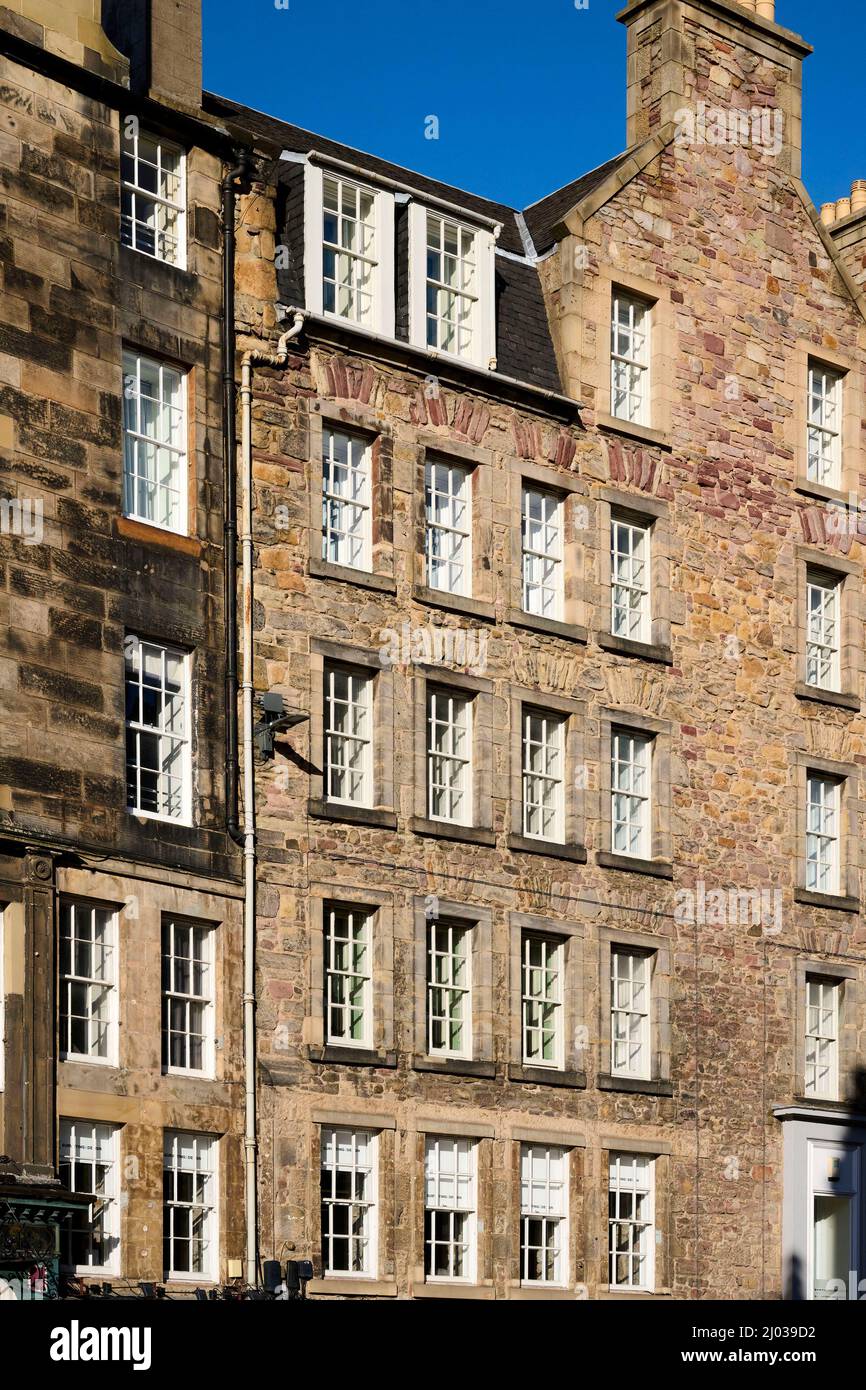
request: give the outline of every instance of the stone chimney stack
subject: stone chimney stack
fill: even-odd
[[[170,105],[194,112],[200,111],[202,84],[202,0],[102,0],[102,15],[105,31],[116,46],[130,60],[130,85],[133,90]]]
[[[759,139],[789,173],[801,175],[802,62],[813,50],[801,37],[775,23],[775,0],[631,0],[617,17],[627,28],[627,142],[630,147],[690,111],[708,133],[708,142],[724,143],[718,135],[725,122],[732,131],[745,130],[749,120],[758,122]]]

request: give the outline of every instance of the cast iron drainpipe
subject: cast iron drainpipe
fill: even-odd
[[[237,541],[235,327],[235,201],[237,192],[249,191],[252,167],[250,153],[241,151],[236,156],[237,164],[227,172],[222,182],[223,262],[223,303],[222,362],[223,417],[225,663],[225,812],[227,833],[235,843],[243,845],[238,816],[237,627]]]
[[[241,408],[242,503],[241,528],[243,614],[242,619],[243,676],[242,687],[244,802],[244,995],[245,1129],[244,1137],[246,1245],[246,1284],[254,1287],[257,1282],[257,1207],[256,1174],[257,1142],[256,1086],[255,981],[256,841],[254,741],[253,576],[252,379],[254,364],[276,367],[286,366],[289,344],[302,330],[306,315],[301,311],[295,311],[291,328],[281,336],[275,354],[254,350],[244,353],[242,361]]]

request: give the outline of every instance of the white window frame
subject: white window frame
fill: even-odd
[[[558,844],[564,843],[565,799],[565,738],[567,722],[562,716],[536,707],[522,707],[522,767],[523,835],[527,838]],[[540,818],[542,828],[533,828],[533,816]],[[533,767],[533,754],[537,763]]]
[[[434,206],[413,200],[409,206],[409,343],[436,357],[469,362],[485,370],[494,370],[496,365],[495,280],[495,245],[499,227],[492,230],[476,226]],[[465,351],[456,353],[428,344],[428,285],[448,290],[441,280],[428,280],[428,230],[430,219],[457,229],[462,236],[472,237],[472,256],[474,260],[474,281],[468,288],[470,304],[470,340]]]
[[[611,1289],[622,1288],[650,1292],[654,1289],[655,1267],[655,1159],[646,1155],[612,1151],[609,1156],[608,1201],[608,1275]],[[616,1254],[625,1255],[629,1265],[628,1278],[621,1280],[616,1278]],[[635,1219],[634,1193],[646,1196],[643,1221]],[[626,1228],[625,1249],[617,1251],[615,1247],[614,1227]],[[635,1258],[638,1262],[639,1279],[633,1278]],[[630,1196],[631,1203],[620,1200]]]
[[[472,1056],[472,925],[443,919],[428,921],[426,950],[427,964],[426,997],[427,1032],[427,1051],[430,1056],[468,1058]],[[455,1023],[460,1029],[463,1044],[457,1048],[448,1041],[436,1044],[434,1036],[438,1024],[447,1037]]]
[[[845,374],[810,358],[808,364],[806,444],[807,480],[840,490],[842,482],[843,383]]]
[[[323,908],[324,950],[324,1031],[327,1044],[339,1047],[369,1049],[372,1045],[374,911],[328,901]],[[348,1023],[348,1030],[343,1033],[332,1031],[332,1011],[339,1011]],[[351,1037],[353,1011],[360,1012],[361,1036]],[[345,923],[345,934],[337,934],[338,918]],[[341,963],[340,949],[346,962]]]
[[[180,269],[186,269],[186,154],[180,146],[148,131],[140,131],[136,117],[128,116],[122,119],[121,148],[121,182],[122,204],[126,196],[130,197],[131,215],[121,212],[121,243],[140,253]],[[177,254],[173,256],[160,253],[158,249],[151,251],[138,244],[137,227],[149,225],[134,215],[139,199],[154,204],[154,213],[158,209],[173,210],[177,216]],[[155,170],[156,191],[148,190],[142,183],[139,175],[142,162]],[[156,162],[142,160],[139,144],[143,138],[156,146]],[[178,198],[169,197],[164,178],[177,176],[178,182]],[[178,156],[177,171],[164,171],[163,162],[165,155]],[[151,227],[155,248],[166,233]],[[124,159],[132,160],[132,178],[127,177],[124,167]],[[127,125],[132,125],[130,136],[126,134]]]
[[[90,1120],[61,1118],[60,1123],[60,1171],[69,1164],[69,1181],[64,1184],[67,1190],[102,1198],[103,1228],[109,1257],[101,1263],[86,1263],[61,1267],[70,1269],[77,1275],[119,1275],[121,1271],[120,1248],[121,1231],[119,1178],[120,1174],[119,1149],[120,1126],[100,1123]],[[89,1185],[78,1186],[76,1169],[86,1165],[94,1169],[97,1165],[96,1144],[107,1144],[108,1154],[102,1194],[97,1194],[95,1178]],[[96,1214],[93,1209],[98,1203],[92,1201],[86,1220],[92,1234]],[[82,1156],[81,1143],[90,1143],[93,1147],[91,1156]],[[72,1216],[75,1223],[83,1219],[83,1211]]]
[[[305,168],[305,212],[304,273],[306,308],[312,312],[338,321],[361,331],[374,332],[393,339],[395,332],[394,264],[394,193],[346,176],[341,172],[307,161]],[[325,177],[373,197],[374,246],[371,261],[372,314],[366,323],[324,309],[325,244],[324,239],[324,183]]]
[[[610,1013],[611,1074],[649,1080],[651,1073],[652,956],[648,953],[612,944],[610,952],[611,972]]]
[[[808,891],[830,895],[840,894],[841,868],[841,820],[841,785],[838,779],[810,771],[807,775],[806,838],[806,887]]]
[[[430,687],[427,691],[426,711],[427,747],[427,806],[429,819],[450,824],[471,825],[473,814],[473,715],[472,700],[467,696],[452,690]],[[440,814],[436,812],[436,798],[439,791],[451,812],[459,799],[461,814]],[[442,730],[441,743],[437,748],[434,731]]]
[[[564,1287],[568,1283],[569,1253],[569,1172],[568,1151],[560,1147],[535,1142],[520,1144],[520,1236],[519,1249],[521,1285],[532,1287]],[[553,1255],[553,1269],[549,1278],[546,1272],[535,1278],[530,1276],[530,1250],[538,1250],[541,1256]],[[539,1238],[537,1244],[529,1238],[535,1235]],[[542,1167],[540,1176],[536,1166],[539,1161]]]
[[[375,1278],[378,1266],[378,1136],[370,1131],[339,1126],[323,1126],[320,1135],[320,1198],[322,1266],[324,1278]],[[360,1268],[342,1269],[333,1264],[334,1240],[346,1240],[350,1251],[350,1264],[357,1245],[362,1244],[363,1260]],[[346,1234],[333,1232],[333,1214],[337,1208],[349,1208],[348,1226]],[[349,1174],[352,1195],[347,1198],[337,1197],[337,1173]],[[340,1147],[350,1147],[351,1155],[350,1162],[339,1162]],[[325,1176],[330,1175],[330,1195],[325,1195]],[[359,1196],[358,1178],[363,1175],[363,1196]]]
[[[817,974],[807,974],[805,982],[805,1064],[804,1091],[805,1095],[834,1101],[838,1099],[839,1081],[840,1009],[842,985],[839,980],[832,980]],[[822,1071],[826,1074],[822,1081]]]
[[[127,811],[138,817],[187,825],[191,824],[192,802],[191,713],[191,654],[168,644],[152,642],[131,634],[126,638],[125,687],[128,702],[131,687],[138,691],[138,719],[131,719],[127,711],[125,722],[127,754]],[[180,783],[179,810],[177,814],[145,809],[140,805],[141,739],[155,734],[159,744],[158,795],[162,797],[164,780],[169,774]],[[159,724],[152,726],[142,723],[142,690],[153,688],[144,684],[142,655],[146,650],[160,654],[160,676],[161,707]],[[169,656],[180,662],[181,733],[169,727],[170,717],[166,720],[166,663]],[[166,752],[170,755],[174,748],[178,750],[180,771],[176,774],[166,772]],[[136,796],[132,804],[129,799],[130,768],[135,770]],[[130,742],[135,739],[136,758],[131,761],[129,756]]]
[[[425,1205],[424,1256],[426,1283],[475,1283],[477,1262],[477,1140],[430,1134],[426,1136],[424,1177]],[[447,1246],[449,1271],[446,1275],[434,1273],[433,1253],[440,1246]],[[442,1225],[434,1219],[444,1215],[448,1231],[447,1240],[440,1239],[437,1231],[432,1241],[429,1232]],[[464,1272],[456,1275],[457,1248],[465,1248]],[[449,1151],[452,1156],[452,1173],[443,1172],[441,1157]]]
[[[562,620],[564,603],[564,498],[554,491],[524,482],[522,486],[521,511],[521,599],[523,611],[555,621]],[[541,502],[541,515],[533,518],[531,511],[535,498]]]
[[[631,520],[615,513],[611,517],[611,635],[629,640],[650,643],[652,634],[651,554],[652,540],[652,525]]]
[[[840,657],[842,580],[811,569],[807,571],[806,598],[806,683],[815,688],[838,692],[841,687],[841,661]]]
[[[324,669],[324,799],[331,804],[369,807],[373,806],[373,687],[375,677],[368,672],[347,667],[339,663],[326,662]],[[334,794],[333,787],[341,776],[349,784],[348,791],[356,782],[358,790],[357,795],[340,796]],[[337,712],[342,714],[344,728],[337,725]],[[338,760],[345,753],[345,761]]]
[[[372,445],[364,436],[326,426],[322,432],[322,558],[325,562],[366,573],[372,571]],[[345,440],[345,461],[335,455],[336,440]]]
[[[186,535],[188,531],[189,452],[188,373],[177,366],[135,351],[125,350],[123,354],[123,452],[123,516],[172,534]],[[157,397],[142,394],[142,368],[157,373]],[[140,484],[152,490],[155,502],[153,515],[139,505]],[[158,519],[163,509],[161,505],[168,493],[169,506],[175,506],[176,524]],[[153,477],[139,471],[139,462],[149,451],[154,454]],[[149,433],[144,418],[143,401],[149,402],[154,418],[153,428]],[[170,404],[168,388],[170,382],[177,383],[179,404]],[[164,481],[168,464],[168,481]]]
[[[470,596],[472,588],[472,470],[468,466],[441,459],[427,459],[425,469],[425,575],[427,587],[440,592]]]
[[[59,1049],[61,1058],[91,1065],[114,1066],[118,1065],[118,932],[117,911],[112,907],[85,899],[62,897],[60,905],[60,966],[58,979],[61,997],[58,1013],[60,1021]],[[84,987],[88,1000],[88,1033],[92,1040],[95,1021],[92,1002],[101,989],[107,992],[107,1004],[105,1020],[105,1054],[73,1051],[69,1045],[71,1038],[71,995],[76,985]],[[105,941],[102,947],[105,969],[103,977],[95,972],[85,976],[75,973],[75,952],[73,942],[87,940],[74,934],[80,920],[89,916],[91,932],[90,948],[91,966],[98,949],[91,938],[98,913],[105,918]],[[72,929],[69,939],[69,972],[64,972],[62,966],[68,924]]]
[[[218,1143],[214,1135],[166,1129],[164,1133],[163,1158],[163,1174],[198,1173],[205,1176],[204,1193],[206,1200],[183,1201],[176,1198],[177,1186],[175,1181],[174,1188],[175,1196],[167,1198],[163,1194],[163,1240],[168,1242],[172,1258],[167,1268],[163,1257],[163,1278],[171,1281],[194,1282],[216,1282],[219,1269],[219,1190]],[[175,1235],[175,1214],[183,1211],[197,1213],[202,1227],[204,1248],[201,1268],[188,1270],[175,1269],[173,1262],[173,1241],[185,1239]],[[179,1167],[180,1146],[185,1142],[192,1143],[194,1151],[193,1167]],[[190,1231],[195,1226],[191,1218]]]
[[[611,340],[610,411],[611,417],[646,426],[650,424],[651,358],[651,326],[652,304],[615,286],[612,291],[610,336]],[[628,374],[627,386],[617,385],[617,372]],[[617,397],[624,392],[625,399],[618,401]]]
[[[215,1073],[214,1017],[215,1013],[215,964],[216,928],[211,924],[171,915],[163,917],[161,926],[162,1004],[162,1065],[167,1074],[214,1077]],[[183,958],[176,954],[176,935],[178,931],[190,933],[190,946],[196,940],[203,942],[200,958],[204,989],[200,994],[191,989],[184,991],[177,988],[175,963]],[[184,1039],[185,1053],[189,1059],[192,1036],[201,1036],[202,1067],[171,1063],[171,1039],[174,1034]],[[184,1029],[171,1029],[171,1005],[176,1002],[182,1007],[186,1016]],[[191,1027],[194,1009],[201,1009],[201,1031],[197,1034]],[[164,983],[167,969],[169,974],[169,987]]]
[[[652,788],[654,740],[651,736],[626,728],[613,728],[611,732],[611,849],[613,853],[639,859],[650,859],[652,840]],[[621,827],[625,833],[625,840],[621,834],[618,842],[618,832]],[[630,833],[636,828],[636,835]]]
[[[564,1064],[564,995],[565,943],[562,938],[535,932],[523,932],[521,940],[521,1044],[523,1065],[562,1071]],[[553,1038],[549,1057],[544,1057],[546,1034]],[[550,986],[548,976],[553,978]]]

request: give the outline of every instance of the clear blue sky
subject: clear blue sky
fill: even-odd
[[[606,160],[625,146],[625,29],[614,20],[625,0],[590,0],[586,10],[570,0],[289,0],[204,0],[204,86],[224,96],[462,188],[522,207]],[[866,0],[777,0],[778,21],[802,35],[816,50],[804,65],[804,178],[816,204],[849,193],[852,179],[866,177]],[[438,117],[439,139],[425,139],[425,117]]]

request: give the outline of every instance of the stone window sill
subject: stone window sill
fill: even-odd
[[[557,636],[569,641],[585,644],[589,638],[585,627],[547,618],[526,612],[520,609],[511,609],[508,614],[509,625],[541,633]]]
[[[495,847],[496,837],[492,830],[432,820],[421,817],[414,817],[410,826],[415,834],[490,847]]]
[[[794,901],[800,904],[810,906],[851,913],[860,912],[860,900],[856,897],[829,894],[817,893],[798,886],[794,891]]]
[[[581,863],[587,863],[587,850],[581,845],[567,844],[543,840],[512,833],[508,837],[508,848],[512,851],[539,855]]]
[[[448,1299],[495,1300],[495,1290],[492,1284],[476,1284],[446,1283],[424,1283],[415,1284],[412,1289],[412,1298]]]
[[[307,1294],[315,1296],[338,1296],[345,1297],[358,1296],[372,1298],[396,1298],[398,1290],[396,1282],[359,1277],[355,1278],[334,1276],[314,1279],[307,1284]]]
[[[651,1301],[671,1298],[670,1290],[665,1289],[653,1290],[620,1289],[609,1286],[600,1290],[597,1296],[600,1300],[623,1301]]]
[[[604,650],[624,655],[633,656],[659,664],[672,665],[673,661],[672,651],[669,645],[653,643],[646,643],[624,638],[608,633],[600,633],[597,639],[598,646]]]
[[[327,1065],[331,1064],[393,1069],[397,1068],[397,1056],[394,1051],[378,1052],[363,1048],[346,1047],[328,1044],[324,1046],[309,1046],[307,1050],[309,1060],[314,1063]]]
[[[154,526],[134,518],[122,516],[115,519],[115,531],[118,536],[136,542],[158,546],[194,557],[200,557],[202,550],[202,545],[198,538],[173,532],[161,527]]]
[[[511,1286],[508,1296],[509,1301],[575,1301],[576,1295],[574,1287],[564,1287],[560,1285],[541,1285],[535,1286],[531,1284],[521,1285],[516,1284]]]
[[[817,500],[837,502],[847,506],[849,502],[848,495],[844,491],[818,483],[802,476],[797,476],[794,489],[797,493]]]
[[[121,244],[119,248],[120,260],[123,270],[123,281],[138,284],[144,283],[148,278],[153,283],[161,283],[161,287],[169,292],[173,299],[179,299],[182,303],[197,291],[199,278],[195,271],[175,265],[132,247]],[[173,289],[168,290],[169,284]]]
[[[672,451],[672,446],[669,437],[665,432],[646,426],[620,419],[600,412],[596,417],[596,424],[600,430],[616,433],[648,445],[658,447],[667,451]]]
[[[841,1116],[847,1117],[851,1115],[852,1107],[846,1102],[830,1099],[826,1097],[798,1095],[794,1096],[794,1104],[803,1108],[836,1112]]]
[[[542,1085],[574,1089],[586,1089],[586,1072],[580,1071],[522,1065],[510,1064],[507,1072],[509,1081],[525,1084]]]
[[[663,1097],[670,1097],[674,1094],[672,1082],[659,1079],[645,1079],[606,1074],[599,1074],[596,1079],[596,1086],[598,1090],[648,1095]]]
[[[673,879],[673,867],[672,862],[658,859],[648,860],[614,853],[607,851],[597,851],[596,861],[600,867],[610,869],[641,874],[664,879]]]
[[[397,826],[397,818],[395,812],[384,809],[340,804],[313,798],[308,801],[308,814],[313,818],[394,830]]]
[[[309,574],[314,577],[334,580],[390,594],[396,594],[396,581],[393,577],[344,566],[325,561],[312,555],[309,560]]]
[[[486,621],[495,622],[495,605],[464,595],[448,593],[416,584],[412,591],[412,597],[416,602],[429,606],[437,607]]]
[[[412,1057],[411,1065],[413,1070],[422,1072],[463,1077],[473,1077],[481,1079],[493,1079],[496,1075],[495,1062],[475,1061],[471,1059],[421,1056]]]
[[[812,686],[802,682],[797,682],[794,693],[797,699],[806,700],[859,712],[862,704],[857,694],[827,690]]]

